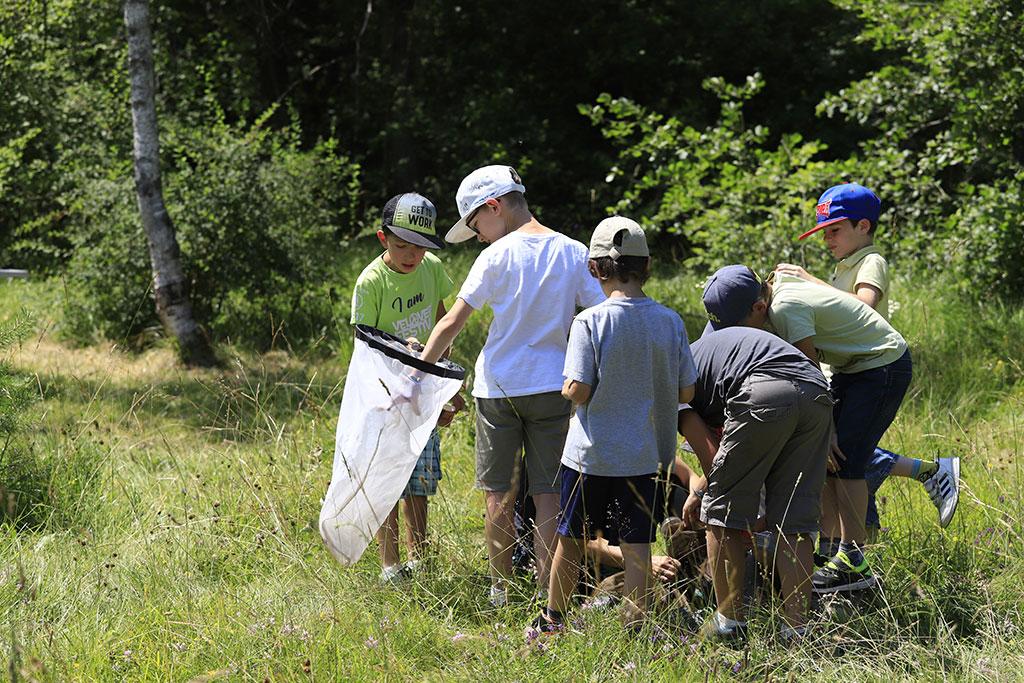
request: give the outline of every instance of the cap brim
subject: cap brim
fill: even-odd
[[[428,235],[404,228],[389,225],[388,228],[398,238],[411,244],[429,249],[443,249],[446,243],[439,237]]]
[[[447,233],[445,237],[446,242],[454,244],[464,242],[474,238],[477,234],[469,228],[464,217],[457,222]],[[469,211],[466,216],[472,215],[472,211]]]
[[[847,219],[847,217],[839,217],[837,218],[828,220],[818,224],[815,227],[799,236],[798,241],[806,238],[826,227],[830,225]]]

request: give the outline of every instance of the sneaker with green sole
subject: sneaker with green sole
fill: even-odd
[[[859,566],[853,566],[845,552],[840,551],[823,566],[812,574],[812,589],[814,593],[821,594],[856,591],[874,587],[877,583],[877,579],[872,573],[865,559]]]

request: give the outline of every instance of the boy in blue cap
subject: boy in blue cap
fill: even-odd
[[[843,183],[830,188],[821,195],[816,206],[816,225],[798,237],[801,241],[821,230],[827,247],[838,262],[829,284],[809,274],[800,266],[782,263],[777,266],[777,271],[847,292],[878,311],[885,319],[889,319],[888,295],[890,280],[887,262],[874,244],[873,240],[881,209],[881,201],[871,190],[857,183]],[[943,457],[935,461],[924,461],[899,455],[877,447],[868,469],[869,502],[866,522],[870,533],[876,534],[880,525],[874,494],[889,475],[911,478],[922,483],[938,511],[940,526],[945,527],[950,523],[958,503],[959,457]],[[829,556],[834,553],[838,531],[837,520],[827,515],[823,520],[822,554]]]

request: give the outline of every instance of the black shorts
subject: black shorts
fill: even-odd
[[[651,543],[656,539],[657,529],[665,514],[666,475],[656,473],[626,477],[612,477],[583,474],[563,465],[561,472],[561,509],[557,531],[562,536],[578,539],[595,539],[599,532],[612,545],[623,543]]]

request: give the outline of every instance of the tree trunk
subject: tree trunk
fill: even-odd
[[[125,0],[124,15],[127,32],[133,127],[134,172],[141,219],[147,238],[153,275],[157,311],[166,332],[178,339],[180,358],[188,365],[211,366],[216,362],[210,343],[194,318],[189,293],[180,258],[180,251],[173,225],[164,205],[161,185],[152,46],[148,0]]]

